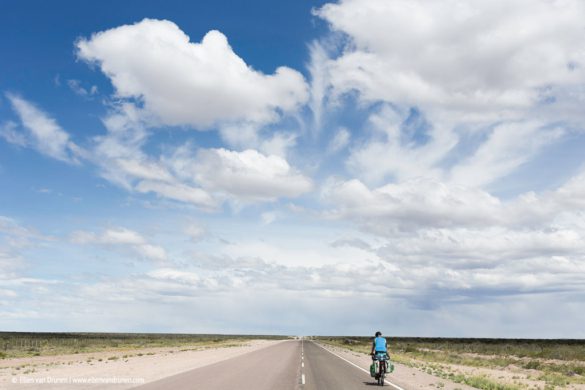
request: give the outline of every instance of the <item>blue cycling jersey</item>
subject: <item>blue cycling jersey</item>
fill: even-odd
[[[387,352],[387,342],[385,338],[381,337],[377,337],[374,339],[374,343],[375,351],[378,352]]]

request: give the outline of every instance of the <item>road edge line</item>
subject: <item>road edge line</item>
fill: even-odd
[[[328,349],[316,342],[312,341],[312,343],[318,346],[337,357],[350,364],[364,372],[368,374],[370,374],[371,373],[367,370],[348,360],[342,357]],[[399,390],[406,390],[401,387],[387,380],[386,379],[386,383],[387,383]]]

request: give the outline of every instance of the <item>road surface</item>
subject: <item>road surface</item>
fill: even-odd
[[[136,388],[138,390],[161,390],[165,389],[182,390],[328,390],[373,389],[374,381],[364,369],[357,367],[310,341],[290,340],[281,343],[220,362],[168,377]],[[228,348],[225,354],[229,354]]]

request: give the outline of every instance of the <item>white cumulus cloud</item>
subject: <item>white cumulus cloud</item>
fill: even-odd
[[[286,67],[279,67],[274,74],[267,75],[255,70],[234,52],[223,34],[214,30],[207,33],[199,44],[192,41],[173,21],[145,19],[135,24],[122,26],[94,34],[90,39],[81,39],[77,42],[78,56],[85,61],[98,64],[101,69],[111,80],[118,97],[137,99],[144,103],[144,109],[158,119],[164,125],[189,125],[199,129],[205,129],[221,123],[238,122],[269,123],[278,118],[279,113],[294,110],[308,99],[308,89],[303,77],[299,72]]]
[[[398,184],[389,184],[371,190],[359,180],[354,179],[346,181],[330,180],[325,186],[322,194],[325,200],[332,202],[334,209],[326,215],[355,219],[367,225],[375,225],[374,229],[383,232],[394,227],[409,228],[452,226],[474,226],[498,223],[501,216],[502,208],[500,200],[481,190],[459,186],[450,186],[435,180],[425,179],[420,179],[408,181]]]
[[[205,188],[230,194],[246,199],[255,200],[273,200],[279,197],[295,197],[312,190],[312,181],[292,168],[283,158],[273,155],[266,156],[254,150],[246,150],[242,152],[231,151],[224,149],[199,150],[197,157],[198,164],[193,167],[195,177]]]
[[[312,181],[290,166],[284,158],[274,155],[265,155],[255,150],[249,149],[241,152],[224,149],[200,149],[195,152],[188,147],[181,147],[172,155],[165,159],[165,163],[181,180],[191,180],[199,184],[205,191],[229,196],[237,200],[250,201],[270,201],[282,197],[296,197],[313,189]]]
[[[468,117],[506,117],[533,106],[542,98],[543,88],[561,89],[585,81],[585,52],[582,45],[585,34],[582,17],[585,12],[585,4],[578,0],[557,1],[539,0],[506,0],[461,2],[455,0],[429,1],[419,0],[343,0],[338,3],[328,3],[315,13],[328,22],[333,30],[342,32],[350,38],[350,44],[345,51],[328,65],[331,85],[339,94],[356,89],[363,99],[370,101],[380,100],[419,106],[431,110],[449,110]]]

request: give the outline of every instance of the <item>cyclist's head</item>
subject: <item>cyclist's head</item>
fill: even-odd
[[[378,331],[375,333],[375,337],[378,337],[382,335],[383,334],[379,331]]]

